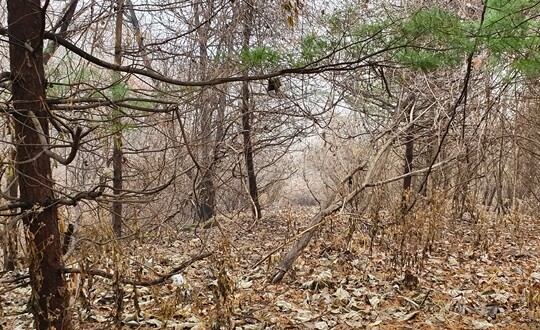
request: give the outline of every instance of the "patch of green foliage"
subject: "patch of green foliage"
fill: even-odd
[[[491,57],[497,61],[505,64],[510,63],[514,69],[526,76],[538,77],[540,74],[540,56],[538,55],[540,51],[540,24],[536,18],[540,15],[540,5],[537,1],[523,0],[508,1],[502,0],[490,0],[486,11],[484,24],[478,38],[484,47],[488,50]]]
[[[48,97],[64,97],[71,94],[72,86],[75,85],[88,83],[99,79],[100,72],[93,68],[85,66],[79,66],[77,61],[73,60],[72,55],[68,55],[63,58],[62,62],[63,68],[60,66],[53,66],[52,68],[46,67],[46,71],[47,79],[50,83],[47,90]]]
[[[335,10],[327,19],[328,30],[328,36],[325,37],[326,44],[334,49],[341,48],[344,55],[352,59],[380,52],[383,49],[388,49],[392,47],[391,43],[393,39],[390,28],[395,22],[390,17],[380,17],[374,20],[366,21],[362,7],[355,4],[353,5],[347,5],[340,9]]]
[[[509,1],[491,0],[486,11],[485,20],[480,36],[483,42],[490,51],[495,54],[517,51],[523,46],[527,46],[530,42],[533,36],[527,35],[532,23],[525,13],[529,1]]]
[[[338,9],[331,14],[327,20],[329,30],[332,35],[343,35],[350,31],[351,31],[358,27],[358,23],[363,21],[362,15],[360,11],[360,7],[357,5],[346,5],[342,8]],[[370,24],[362,24],[362,26],[370,26]]]
[[[280,53],[276,50],[263,46],[256,46],[258,47],[250,48],[244,47],[240,53],[240,58],[244,67],[247,68],[274,68],[278,66],[281,61],[282,57]]]
[[[124,82],[119,81],[119,82],[114,83],[110,88],[111,93],[114,100],[121,99],[125,97],[128,93],[129,89],[128,85]]]
[[[410,49],[404,49],[396,52],[396,57],[399,62],[407,66],[427,72],[434,71],[443,67],[449,68],[454,67],[461,62],[461,58],[454,54],[450,56],[441,52],[437,52],[432,50]]]
[[[426,71],[432,71],[441,68],[451,68],[460,64],[467,55],[471,52],[475,45],[473,36],[474,30],[474,26],[462,21],[457,15],[439,8],[424,8],[412,14],[410,18],[406,19],[396,26],[396,31],[402,48],[395,53],[395,60],[398,62],[408,66]]]
[[[303,38],[300,47],[300,58],[302,63],[307,64],[319,60],[327,54],[328,54],[332,46],[330,41],[313,33]]]
[[[477,28],[474,24],[464,21],[454,13],[437,7],[423,8],[405,17],[392,17],[388,15],[370,19],[367,23],[363,18],[362,10],[357,6],[348,6],[333,13],[328,20],[330,34],[341,41],[348,55],[352,59],[377,54],[376,58],[393,61],[405,66],[426,71],[432,71],[441,68],[451,68],[459,65],[475,46],[473,35]],[[327,41],[326,44],[336,44]]]

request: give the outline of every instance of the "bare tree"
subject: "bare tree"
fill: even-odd
[[[113,185],[113,194],[117,196],[122,192],[123,186],[123,162],[122,139],[122,132],[123,128],[121,119],[122,115],[122,111],[120,107],[115,104],[112,114],[112,122],[113,138],[112,149]],[[119,66],[122,64],[122,46],[123,26],[124,0],[117,0],[116,5],[115,35],[114,54],[114,63]],[[123,219],[122,214],[123,203],[117,199],[112,202],[112,225],[113,231],[118,238],[122,233],[122,223]],[[116,89],[113,89],[113,101],[117,101],[123,97],[122,92]],[[119,84],[121,79],[120,75],[114,71],[113,76],[113,84]]]
[[[251,201],[251,207],[254,219],[260,219],[262,216],[262,212],[259,200],[256,175],[254,161],[252,138],[252,119],[253,113],[251,111],[249,81],[242,81],[242,102],[241,106],[242,124],[243,148],[245,163],[246,164],[248,189]],[[253,3],[250,1],[246,1],[243,18],[244,19],[243,30],[242,49],[249,49],[253,22]],[[243,73],[247,76],[247,72]]]

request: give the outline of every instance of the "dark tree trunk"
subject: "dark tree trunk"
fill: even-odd
[[[249,103],[249,98],[250,94],[248,81],[242,81],[242,105],[241,109],[242,115],[242,123],[243,147],[247,173],[247,179],[252,211],[254,218],[259,219],[262,217],[262,212],[259,200],[256,175],[255,171],[252,138],[252,114]],[[251,1],[246,1],[246,12],[244,24],[243,39],[242,46],[247,49],[249,47],[253,21],[253,6]],[[243,75],[247,75],[246,71]]]
[[[212,218],[216,212],[216,186],[214,181],[215,175],[214,151],[216,143],[213,138],[213,132],[214,102],[212,99],[212,90],[206,86],[201,88],[200,99],[200,139],[200,160],[198,169],[202,175],[197,187],[196,205],[197,221],[206,221]],[[194,10],[194,18],[196,26],[200,26],[197,30],[200,61],[200,78],[203,80],[209,79],[208,63],[209,63],[208,47],[209,33],[209,28],[204,22],[210,19],[214,6],[214,1],[207,1],[209,2],[196,4]]]
[[[412,172],[412,167],[414,155],[414,141],[413,143],[414,136],[412,132],[413,127],[410,127],[406,136],[405,149],[405,157],[404,170],[403,174],[406,175]],[[404,176],[403,181],[402,203],[401,207],[404,214],[408,209],[411,196],[410,195],[412,191],[412,176]]]
[[[212,173],[211,170],[206,170],[204,173],[198,188],[197,218],[200,221],[206,221],[212,218],[215,214],[214,208],[215,202],[215,189],[212,177],[211,178]]]
[[[113,118],[112,125],[114,130],[113,141],[113,154],[112,158],[113,174],[113,194],[118,198],[122,191],[123,187],[123,161],[122,138],[122,128],[121,117],[122,113],[117,106],[113,111]],[[122,61],[122,30],[123,16],[122,18],[124,7],[123,0],[117,0],[117,12],[115,30],[115,64],[121,65]],[[119,238],[122,234],[122,211],[123,205],[121,201],[115,200],[112,204],[112,225],[114,234]],[[113,80],[117,80],[112,83],[120,83],[120,74],[113,74]],[[117,95],[113,91],[113,96],[114,100],[120,99],[124,95]]]
[[[113,166],[113,194],[118,198],[123,188],[122,159],[122,136],[121,132],[115,132],[114,137],[113,135],[114,142],[112,162]],[[116,237],[120,237],[122,234],[122,213],[123,205],[121,201],[115,200],[112,204],[112,223],[113,231]]]
[[[10,70],[14,76],[12,88],[17,156],[16,168],[18,172],[20,199],[33,206],[23,220],[26,236],[32,294],[31,298],[36,329],[71,329],[68,304],[69,300],[62,271],[62,249],[58,224],[57,207],[52,202],[54,198],[52,174],[50,159],[42,150],[38,133],[33,123],[32,116],[37,117],[44,133],[48,134],[48,110],[45,101],[45,84],[43,62],[43,40],[44,18],[39,0],[7,0],[10,58]]]
[[[412,191],[412,176],[406,174],[411,173],[413,168],[414,152],[414,140],[415,136],[414,131],[414,124],[412,124],[414,112],[414,105],[415,99],[413,95],[409,95],[404,102],[404,109],[408,112],[406,116],[406,121],[409,126],[406,133],[405,140],[405,159],[404,163],[403,174],[408,176],[403,177],[403,187],[401,203],[401,208],[402,214],[405,214],[409,209],[410,202],[412,197],[411,195]]]
[[[254,163],[252,142],[251,139],[252,130],[251,125],[251,112],[249,108],[249,86],[247,81],[244,80],[242,88],[242,128],[244,155],[246,164],[248,187],[252,204],[251,207],[254,218],[260,219],[262,215],[258,196],[258,192],[256,176]]]

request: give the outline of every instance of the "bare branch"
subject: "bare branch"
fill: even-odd
[[[146,69],[142,69],[130,66],[122,66],[107,62],[86,52],[66,39],[58,35],[51,32],[45,32],[43,37],[57,42],[64,47],[90,62],[101,67],[117,71],[145,76],[163,82],[183,86],[212,86],[231,82],[263,80],[283,75],[292,74],[313,74],[331,71],[347,71],[356,70],[359,68],[373,66],[375,63],[369,59],[386,52],[405,47],[401,45],[382,49],[366,55],[354,60],[315,66],[308,65],[298,68],[289,68],[265,74],[246,76],[242,75],[238,76],[219,78],[201,81],[188,81],[180,80],[165,76],[155,71]]]
[[[73,140],[70,153],[67,158],[63,158],[63,157],[53,152],[49,149],[48,144],[46,140],[46,136],[43,131],[40,122],[32,111],[28,111],[28,114],[32,121],[38,134],[40,141],[41,146],[45,154],[61,163],[61,164],[66,165],[70,164],[74,159],[78,150],[82,133],[82,128],[78,127],[73,135]]]

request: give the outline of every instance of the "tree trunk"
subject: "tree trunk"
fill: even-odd
[[[412,166],[414,154],[414,141],[413,143],[414,136],[412,132],[412,126],[411,126],[406,136],[405,149],[405,155],[404,170],[403,174],[406,175],[412,172]],[[411,195],[412,189],[411,190],[412,182],[412,176],[409,175],[404,177],[403,182],[402,203],[401,207],[404,214],[408,209],[411,198],[410,193]]]
[[[247,172],[247,182],[252,205],[251,206],[254,219],[260,219],[262,216],[261,208],[258,196],[258,190],[255,170],[252,144],[251,137],[252,133],[251,122],[251,112],[249,106],[249,86],[247,81],[242,82],[242,127],[243,143],[244,155]]]
[[[387,155],[391,146],[400,135],[399,131],[386,142],[369,161],[355,168],[344,177],[336,188],[332,189],[329,197],[319,212],[309,222],[306,229],[301,235],[294,245],[281,260],[276,268],[271,280],[272,283],[277,283],[281,281],[286,273],[290,270],[294,262],[302,252],[306,248],[320,225],[324,222],[325,218],[340,210],[349,203],[367,188],[376,186],[392,182],[398,179],[391,179],[375,183],[371,182],[384,167],[380,164],[387,159]],[[345,185],[349,185],[349,180],[360,171],[365,169],[367,164],[369,164],[364,176],[363,183],[348,188],[349,193],[345,196],[340,196],[341,187]],[[406,173],[411,175],[435,168],[443,163],[433,165],[426,169]],[[411,120],[403,131],[408,131],[413,124]],[[404,176],[398,176],[399,180]],[[400,116],[396,116],[397,121]],[[395,114],[399,114],[399,110]]]
[[[121,110],[116,104],[113,113],[113,119],[112,124],[114,132],[113,139],[113,154],[112,158],[113,174],[113,194],[118,198],[123,188],[123,162],[122,139],[122,133]],[[122,34],[123,14],[124,0],[117,0],[117,12],[115,30],[115,57],[114,55],[115,64],[121,65],[122,59]],[[113,231],[116,237],[120,237],[122,233],[122,211],[123,205],[119,200],[115,199],[112,204],[112,223]],[[125,95],[118,95],[122,93],[113,87],[113,98],[115,101],[122,98]],[[120,74],[113,72],[113,84],[119,84],[121,79]]]
[[[5,255],[5,261],[4,266],[5,270],[15,270],[17,262],[17,249],[19,233],[17,222],[10,221],[6,226],[6,239],[7,247]],[[13,198],[17,198],[19,192],[18,185],[17,171],[15,169],[15,164],[17,157],[17,150],[12,148],[11,157],[13,163],[10,166],[9,174],[7,178],[6,183],[9,188],[9,197]],[[12,210],[12,213],[17,213],[17,210]]]
[[[214,182],[214,165],[215,167],[214,158],[215,142],[213,138],[213,131],[214,103],[212,99],[212,91],[209,87],[205,86],[201,88],[200,101],[200,166],[198,169],[201,174],[201,179],[197,186],[196,203],[197,220],[202,221],[207,221],[215,215],[216,197],[216,186]],[[209,78],[208,66],[209,60],[208,49],[209,29],[208,25],[201,22],[208,21],[213,11],[214,3],[213,1],[206,2],[206,7],[201,3],[195,5],[194,13],[195,25],[200,27],[197,29],[200,64],[200,75],[201,79],[205,80]]]
[[[258,195],[258,190],[254,162],[252,139],[252,113],[249,104],[249,98],[250,94],[248,81],[242,81],[242,104],[241,108],[242,118],[242,125],[243,145],[245,164],[246,162],[248,188],[251,201],[251,207],[254,219],[260,219],[262,216],[261,208]],[[246,2],[246,8],[247,12],[245,16],[242,47],[246,49],[249,47],[252,27],[253,15],[253,6],[251,2]],[[244,75],[249,74],[245,70]]]
[[[57,206],[53,203],[54,195],[50,158],[44,153],[40,144],[40,138],[32,120],[32,115],[38,118],[42,131],[48,134],[48,111],[45,99],[45,83],[43,61],[43,37],[44,17],[39,0],[7,0],[8,14],[10,62],[10,70],[15,77],[12,82],[13,118],[15,123],[16,151],[17,149],[16,168],[18,172],[20,199],[32,206],[26,209],[27,215],[23,220],[29,258],[29,269],[32,291],[31,301],[36,329],[71,329],[67,292],[63,275],[62,249],[58,224]]]
[[[403,188],[401,202],[401,211],[404,216],[408,212],[411,199],[412,187],[412,176],[407,174],[412,173],[412,167],[414,156],[414,125],[412,124],[414,120],[414,105],[415,99],[413,95],[409,95],[405,101],[403,108],[408,111],[406,118],[406,121],[408,126],[405,137],[405,150],[404,159],[405,157],[403,172],[404,177],[403,180]]]

